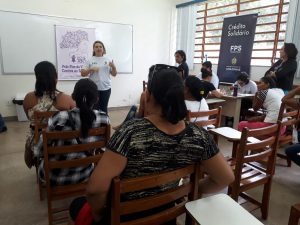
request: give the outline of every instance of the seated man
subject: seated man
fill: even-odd
[[[223,96],[222,93],[219,92],[211,82],[212,78],[212,73],[207,70],[202,70],[202,78],[201,82],[204,89],[203,91],[204,91],[203,97],[206,98],[208,97],[208,95],[219,98]]]
[[[212,63],[209,61],[207,61],[202,63],[201,74],[198,75],[200,76],[196,76],[201,80],[203,79],[202,75],[202,71],[205,70],[209,71],[212,75],[211,81],[210,82],[214,85],[217,90],[219,85],[219,80],[218,75],[213,72],[212,69]]]

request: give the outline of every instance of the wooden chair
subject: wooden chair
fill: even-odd
[[[261,210],[263,219],[267,219],[268,213],[270,195],[272,180],[275,168],[276,153],[279,135],[278,129],[280,129],[281,125],[280,123],[268,127],[257,129],[253,129],[243,128],[241,139],[236,155],[235,162],[232,166],[235,176],[235,181],[228,187],[228,194],[237,202],[239,196],[258,206]],[[245,191],[261,185],[264,185],[263,193],[261,202],[259,202],[249,196]],[[266,163],[265,167],[256,166],[256,162],[260,162],[266,159]],[[253,137],[259,140],[255,142],[247,142],[248,137]]]
[[[280,121],[282,121],[282,127],[286,127],[284,135],[280,135],[279,140],[279,145],[280,147],[285,145],[287,144],[291,145],[293,140],[293,134],[292,136],[293,127],[298,121],[300,114],[300,110],[294,110],[286,111],[285,113],[286,107],[284,103],[282,103],[280,109],[278,117],[279,122]],[[287,157],[285,154],[281,153],[277,153],[277,157],[281,158],[286,159],[288,168],[289,167],[291,167],[291,160],[287,158]]]
[[[288,225],[298,225],[298,224],[300,217],[300,203],[293,205],[291,208],[290,212],[289,221]]]
[[[46,128],[48,125],[48,119],[54,115],[58,111],[34,111],[34,119],[33,123],[34,129],[34,144],[37,144],[38,142],[43,128]],[[36,175],[38,186],[40,199],[42,202],[43,198],[42,184],[38,176],[38,167],[40,162],[38,161],[37,161],[35,167],[36,171]]]
[[[211,128],[216,128],[220,127],[221,121],[222,106],[220,106],[217,108],[206,111],[192,112],[188,111],[187,118],[188,121],[192,121],[192,118],[203,117],[207,117],[208,115],[209,119],[208,120],[198,121],[193,122],[198,126],[207,126],[209,130]],[[217,144],[218,142],[218,136],[216,135],[214,135],[214,139]]]
[[[37,144],[41,133],[42,129],[47,127],[48,123],[48,119],[54,115],[58,111],[34,111],[34,143]]]
[[[118,178],[114,178],[112,183],[111,214],[111,225],[119,225],[123,224],[130,225],[160,225],[177,218],[181,214],[185,213],[185,203],[191,200],[194,200],[198,198],[198,179],[199,169],[197,165],[191,165],[186,167],[172,171],[136,178],[121,180]],[[190,175],[190,182],[182,185],[170,190],[162,192],[153,196],[147,197],[140,199],[125,201],[121,201],[121,195],[128,192],[140,191],[151,188],[157,187],[175,181],[180,181],[178,179]],[[128,215],[134,213],[141,213],[142,211],[149,210],[169,204],[173,205],[168,208],[147,216],[140,218],[133,218],[129,221],[123,222],[120,219],[121,216]],[[191,219],[189,215],[187,215],[185,224],[191,224]]]
[[[45,176],[47,192],[48,212],[48,219],[50,225],[55,221],[60,221],[68,218],[66,217],[62,217],[60,214],[68,208],[52,208],[52,201],[65,199],[71,197],[84,195],[87,183],[88,182],[84,182],[76,184],[60,186],[54,186],[50,184],[50,172],[55,169],[64,169],[90,165],[92,163],[96,164],[99,160],[103,154],[92,154],[84,158],[79,159],[56,161],[50,161],[49,159],[52,155],[61,154],[89,151],[105,147],[109,139],[110,133],[110,127],[111,126],[107,125],[102,127],[90,129],[89,136],[100,136],[103,138],[97,141],[86,143],[68,145],[60,146],[52,146],[50,141],[61,140],[65,140],[79,138],[81,133],[78,131],[49,131],[43,130],[43,141],[44,163]],[[59,215],[55,218],[53,217],[55,214]]]

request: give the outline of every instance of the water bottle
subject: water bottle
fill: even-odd
[[[237,96],[238,94],[238,86],[239,85],[235,84],[233,90],[233,96]]]

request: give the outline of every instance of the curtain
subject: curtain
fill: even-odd
[[[300,2],[297,0],[292,0],[294,1],[290,1],[289,8],[288,24],[286,36],[286,42],[291,42],[295,44],[299,52],[297,56],[297,65],[298,63],[297,71],[295,75],[295,78],[298,79],[300,78],[300,20],[298,19],[300,15]]]
[[[177,29],[176,46],[176,50],[181,50],[185,51],[187,59],[186,61],[191,71],[193,69],[194,55],[195,43],[196,21],[196,3],[185,7],[177,8]]]

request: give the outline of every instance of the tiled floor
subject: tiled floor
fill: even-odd
[[[28,127],[28,122],[7,122],[8,131],[0,134],[0,225],[44,225],[48,224],[47,219],[47,200],[40,201],[35,178],[35,169],[29,170],[26,166],[23,159],[25,135]],[[290,207],[293,203],[300,202],[300,168],[293,164],[291,169],[278,164],[273,182],[270,205],[270,213],[268,221],[263,221],[264,224],[271,225],[287,225]],[[114,110],[109,112],[112,126],[118,125],[125,117],[127,110]],[[220,150],[227,155],[232,146],[225,140],[220,139]],[[256,189],[250,193],[255,196],[260,197],[261,189]],[[260,219],[260,211],[257,210],[252,213]],[[212,212],[212,216],[216,216],[219,212]],[[278,162],[283,164],[283,160]],[[247,221],[245,221],[244,225],[247,225]]]

